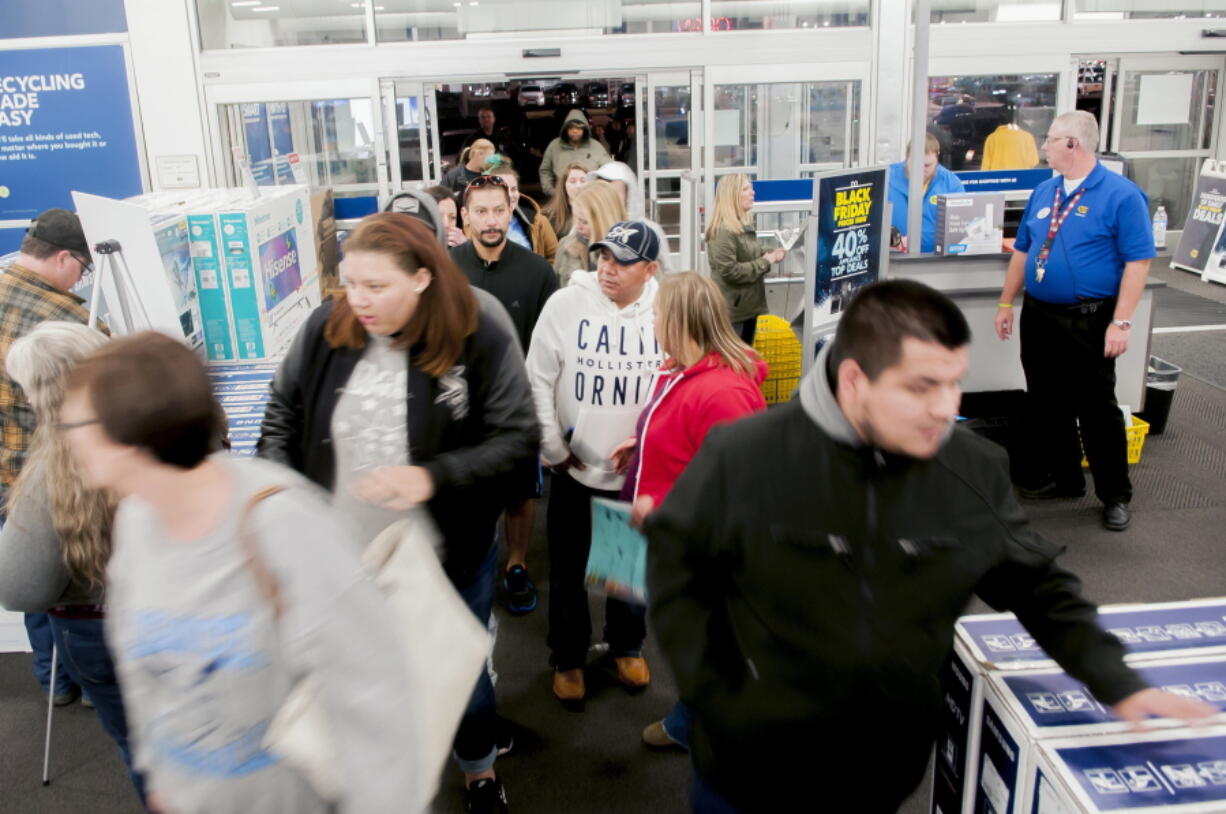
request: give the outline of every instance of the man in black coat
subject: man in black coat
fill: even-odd
[[[557,274],[543,258],[508,239],[508,228],[513,214],[509,187],[501,175],[480,176],[464,192],[463,218],[471,230],[472,240],[451,249],[451,258],[465,274],[473,286],[489,292],[503,304],[515,325],[521,350],[525,353],[537,321],[546,301],[558,288]],[[533,498],[541,496],[541,478],[537,456],[517,466],[512,495],[508,495],[505,527],[508,551],[508,560],[503,582],[507,595],[508,610],[515,615],[529,614],[538,604],[537,593],[526,566],[526,557],[534,516]]]
[[[1013,611],[1046,652],[1126,721],[1156,715],[1197,719],[1213,713],[1213,708],[1150,688],[1123,662],[1120,642],[1097,626],[1094,606],[1081,598],[1079,580],[1053,563],[1060,550],[1034,533],[1014,498],[1003,450],[953,425],[968,364],[969,327],[955,304],[918,282],[891,281],[864,288],[843,316],[835,340],[819,356],[792,403],[713,431],[658,511],[648,515],[648,590],[655,629],[677,679],[681,698],[694,710],[695,812],[771,812],[801,810],[879,814],[896,811],[924,775],[941,701],[937,674],[951,652],[954,624],[973,593],[999,610]]]

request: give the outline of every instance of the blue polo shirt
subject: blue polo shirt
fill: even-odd
[[[925,198],[922,210],[922,238],[921,251],[927,253],[935,251],[936,240],[937,200],[938,195],[964,192],[964,186],[954,173],[943,167],[938,165],[935,175],[924,193]],[[892,205],[892,225],[899,230],[902,235],[907,235],[908,224],[909,181],[904,170],[905,162],[898,162],[890,165],[889,199]]]
[[[1028,295],[1042,301],[1063,304],[1114,297],[1118,293],[1125,263],[1153,258],[1155,254],[1147,196],[1135,183],[1099,164],[1073,193],[1084,187],[1085,192],[1074,211],[1068,216],[1053,242],[1042,283],[1037,281],[1036,258],[1047,237],[1056,190],[1061,188],[1062,206],[1069,198],[1063,192],[1063,176],[1055,176],[1039,185],[1031,195],[1017,233],[1014,249],[1026,253],[1025,288]]]

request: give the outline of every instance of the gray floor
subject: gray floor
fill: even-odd
[[[1119,535],[1101,530],[1092,499],[1029,506],[1035,524],[1047,537],[1068,547],[1063,562],[1083,577],[1089,597],[1104,603],[1185,599],[1226,594],[1226,570],[1221,553],[1222,530],[1226,523],[1226,333],[1176,334],[1155,337],[1154,350],[1188,371],[1179,384],[1167,433],[1147,441],[1142,462],[1133,468],[1136,516],[1131,530]],[[515,811],[548,814],[564,812],[684,812],[688,765],[683,755],[650,753],[637,744],[640,728],[667,710],[672,700],[672,684],[651,641],[646,654],[656,670],[653,687],[634,698],[614,686],[598,663],[592,673],[593,696],[582,714],[565,712],[549,695],[544,643],[546,620],[542,609],[522,619],[501,616],[496,657],[500,711],[518,725],[516,753],[499,763]],[[30,673],[28,656],[0,655],[0,810],[6,814],[79,814],[134,814],[138,810],[114,751],[89,711],[75,707],[56,713],[52,785],[44,789],[38,780],[45,706]],[[459,779],[449,771],[434,810],[441,814],[461,811]],[[538,580],[545,579],[544,542],[539,515],[531,562]],[[903,811],[910,814],[927,811],[922,788]],[[1186,274],[1176,290],[1194,294],[1201,282]],[[1204,302],[1170,301],[1168,307],[1212,308]],[[1226,302],[1218,288],[1212,299]]]

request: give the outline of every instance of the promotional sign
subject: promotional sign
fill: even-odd
[[[143,191],[123,49],[119,45],[0,51],[0,220],[29,220],[48,208],[73,208],[72,190],[118,198],[128,197]]]
[[[1049,168],[1030,169],[971,171],[955,172],[967,192],[998,192],[1031,191],[1054,175],[1054,171]]]
[[[1218,245],[1226,212],[1226,162],[1219,162],[1209,159],[1204,162],[1181,237],[1172,257],[1171,266],[1200,274],[1207,270],[1210,256]]]
[[[824,174],[816,179],[815,213],[817,220],[815,307],[818,322],[834,317],[844,310],[859,289],[878,280],[881,273],[884,237],[889,225],[886,207],[888,196],[888,168],[873,168]]]

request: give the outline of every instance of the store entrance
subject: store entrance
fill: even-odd
[[[695,169],[696,152],[690,150],[693,88],[701,85],[701,72],[672,71],[658,74],[616,75],[609,73],[576,73],[563,75],[470,77],[426,81],[390,79],[381,81],[385,132],[398,134],[395,140],[388,139],[390,188],[394,190],[437,183],[449,169],[463,161],[464,149],[478,138],[489,138],[498,150],[510,156],[521,176],[521,190],[543,206],[548,202],[540,183],[541,162],[550,143],[560,136],[565,120],[577,111],[587,119],[591,134],[611,157],[630,166],[640,180],[642,212],[661,223],[674,253],[682,246],[681,175]]]

